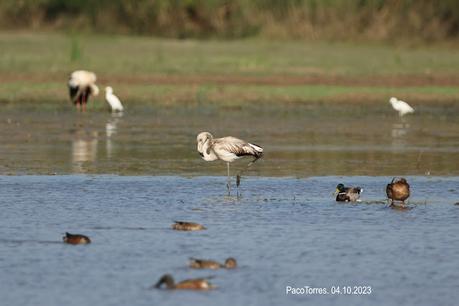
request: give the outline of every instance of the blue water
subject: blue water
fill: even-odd
[[[78,305],[246,305],[456,305],[459,297],[459,205],[459,177],[408,177],[412,190],[411,204],[414,208],[408,211],[393,210],[384,204],[384,187],[392,177],[345,177],[275,178],[253,177],[243,178],[240,199],[225,196],[225,177],[156,177],[136,176],[71,175],[67,176],[0,176],[0,305],[45,305],[49,306]],[[149,289],[165,273],[171,273],[176,280],[213,275],[210,281],[219,287],[211,292],[184,292]],[[371,286],[371,295],[286,295],[286,286],[303,287],[360,286]],[[189,269],[185,266],[189,257],[208,258],[222,261],[231,255],[240,262],[236,270],[199,271]],[[365,187],[361,204],[336,203],[331,195],[338,182]],[[175,219],[203,223],[209,230],[198,232],[179,232],[169,229]],[[61,238],[66,231],[89,235],[94,243],[75,247],[63,244]]]

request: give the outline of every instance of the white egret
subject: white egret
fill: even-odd
[[[401,117],[409,113],[413,113],[414,111],[414,109],[407,103],[394,97],[391,97],[389,101],[394,109],[395,110],[399,112],[399,116]]]
[[[121,112],[125,109],[124,108],[120,100],[117,96],[113,94],[113,90],[112,87],[109,86],[105,88],[105,97],[108,104],[110,105],[112,112]]]

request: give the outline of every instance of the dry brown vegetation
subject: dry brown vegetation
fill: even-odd
[[[459,33],[459,2],[455,0],[416,0],[286,0],[281,1],[271,0],[234,0],[197,0],[179,1],[157,0],[78,0],[71,1],[60,0],[2,0],[0,4],[0,26],[4,29],[30,28],[92,31],[114,33],[131,33],[180,38],[195,37],[235,38],[255,35],[285,39],[296,38],[310,40],[318,39],[363,40],[381,41],[406,39],[427,41],[456,40]]]

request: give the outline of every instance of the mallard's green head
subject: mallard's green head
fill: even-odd
[[[345,192],[344,191],[345,187],[343,183],[342,185],[341,183],[337,185],[335,193]]]

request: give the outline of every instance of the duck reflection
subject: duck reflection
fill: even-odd
[[[117,113],[112,113],[106,124],[106,154],[108,159],[111,159],[113,152],[114,149],[113,138],[117,133],[118,129],[117,126],[119,122],[120,122],[123,115],[123,113],[119,112]]]

